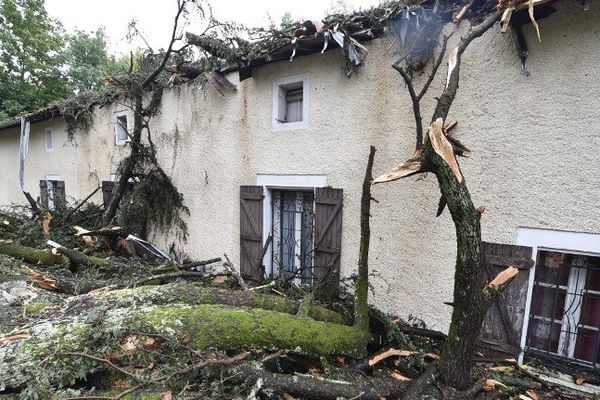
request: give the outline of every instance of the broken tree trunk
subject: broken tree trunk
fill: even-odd
[[[24,261],[35,264],[40,263],[40,264],[49,265],[61,264],[67,262],[66,258],[60,255],[56,255],[47,250],[41,250],[25,246],[23,246],[12,241],[0,240],[0,253],[24,260]]]
[[[71,298],[61,310],[53,311],[51,319],[35,323],[0,340],[0,385],[4,390],[21,389],[31,383],[44,382],[55,388],[62,385],[69,386],[77,380],[100,370],[102,366],[96,363],[82,364],[80,359],[61,357],[61,354],[77,352],[104,358],[109,349],[119,350],[119,340],[128,333],[159,335],[175,342],[183,341],[189,348],[200,350],[211,348],[226,349],[253,347],[281,348],[321,356],[340,354],[357,357],[365,354],[368,334],[351,326],[331,323],[260,308],[235,307],[218,304],[194,304],[195,297],[192,291],[176,289],[183,285],[170,285],[170,291],[161,286],[95,293]],[[290,304],[276,303],[285,307]]]
[[[474,206],[456,158],[456,154],[466,156],[471,152],[459,142],[446,136],[454,124],[449,124],[444,128],[446,119],[457,92],[462,55],[473,40],[481,36],[497,22],[502,13],[502,6],[494,9],[480,24],[474,25],[461,37],[457,46],[450,52],[446,85],[441,95],[437,99],[437,103],[428,132],[423,143],[420,125],[420,102],[435,77],[449,37],[445,37],[440,56],[422,90],[416,95],[411,77],[397,62],[393,66],[401,75],[406,83],[413,102],[415,118],[417,125],[417,150],[413,158],[394,169],[389,173],[376,179],[373,183],[386,182],[402,178],[417,173],[431,172],[436,175],[441,193],[438,211],[438,217],[447,205],[455,226],[457,247],[452,321],[439,364],[442,379],[455,388],[461,390],[468,387],[473,363],[472,358],[486,312],[501,289],[508,281],[492,286],[485,284],[481,260],[481,231],[480,220],[481,214]],[[417,388],[410,393],[419,393]]]
[[[362,189],[361,204],[361,227],[360,248],[358,268],[358,275],[356,283],[355,302],[355,326],[366,331],[369,329],[368,287],[368,278],[369,272],[368,263],[370,239],[370,207],[372,199],[371,192],[371,184],[373,180],[372,171],[376,149],[371,145]]]
[[[53,241],[49,240],[48,239],[47,244],[52,247],[57,253],[62,255],[69,259],[70,269],[71,273],[76,273],[80,267],[101,266],[108,266],[114,264],[114,263],[108,260],[104,259],[98,257],[88,256],[83,253],[79,251],[67,248]]]
[[[492,27],[500,17],[500,11],[496,11],[477,26],[471,27],[467,34],[463,36],[451,55],[451,62],[447,85],[437,103],[423,153],[422,162],[424,169],[432,172],[436,175],[442,196],[452,217],[455,226],[457,246],[457,254],[455,272],[453,311],[448,337],[445,343],[439,365],[441,378],[457,389],[465,389],[469,386],[470,374],[473,364],[472,360],[481,327],[487,311],[492,302],[492,298],[485,289],[485,283],[481,265],[481,236],[480,215],[474,206],[464,178],[461,173],[452,151],[452,147],[443,133],[443,123],[447,117],[458,88],[462,54],[471,42]]]

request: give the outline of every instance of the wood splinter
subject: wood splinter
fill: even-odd
[[[510,266],[498,274],[486,287],[488,291],[498,293],[502,291],[516,276],[520,272],[516,267]]]

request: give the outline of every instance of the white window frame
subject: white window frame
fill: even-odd
[[[55,210],[53,186],[50,182],[51,181],[60,181],[62,180],[59,174],[48,174],[46,176],[45,174],[47,197],[48,204],[47,205],[49,210]]]
[[[297,191],[308,190],[327,186],[327,176],[323,175],[287,175],[265,174],[257,174],[256,184],[263,187],[263,234],[262,243],[264,244],[272,233],[273,206],[272,208],[272,190],[293,190]],[[273,274],[272,261],[272,251],[273,239],[269,246],[262,261],[265,266],[265,273],[268,277]]]
[[[115,146],[123,146],[130,142],[129,136],[131,132],[130,129],[129,117],[129,113],[125,110],[114,113],[114,126],[115,126],[114,130]],[[119,117],[122,117],[125,116],[127,120],[127,135],[128,135],[127,139],[119,139]]]
[[[51,128],[46,128],[45,127],[43,136],[44,146],[46,152],[53,152],[54,148],[54,145],[52,132]],[[48,136],[50,139],[50,147],[48,147]]]
[[[272,127],[274,131],[280,131],[304,129],[309,128],[309,77],[307,73],[303,74],[295,75],[274,80],[272,87]],[[297,83],[302,83],[303,94],[302,105],[302,120],[295,122],[281,122],[279,119],[279,111],[283,104],[280,100],[285,91],[285,86],[295,84]]]
[[[600,257],[600,233],[587,233],[523,227],[517,228],[517,245],[532,247],[532,259],[537,262],[538,251],[542,251],[559,252],[587,256]],[[524,351],[526,344],[534,282],[536,264],[530,270],[522,334],[520,343],[521,351],[518,360],[519,363],[523,363]],[[574,350],[574,344],[568,350],[571,355]],[[561,333],[561,342],[565,341],[564,340]],[[561,345],[559,342],[559,349]]]

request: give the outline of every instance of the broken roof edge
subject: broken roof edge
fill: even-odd
[[[21,121],[23,118],[28,120],[33,123],[44,121],[49,121],[54,118],[62,115],[62,111],[58,105],[51,105],[35,111],[23,115],[10,118],[0,122],[0,131],[1,131],[21,126]]]
[[[214,36],[186,33],[187,43],[196,46],[209,55],[225,62],[225,65],[217,69],[221,73],[239,72],[239,81],[251,78],[253,68],[276,62],[287,60],[291,61],[295,58],[324,52],[334,48],[341,48],[346,60],[346,69],[349,76],[359,66],[366,55],[366,49],[359,44],[387,35],[390,29],[399,37],[398,25],[402,25],[402,20],[416,20],[419,28],[419,17],[438,19],[437,24],[459,23],[464,19],[478,21],[491,12],[501,10],[507,13],[551,3],[557,0],[500,0],[475,6],[471,0],[456,0],[440,7],[439,0],[386,1],[368,9],[326,16],[322,20],[298,22],[295,26],[268,30],[269,34],[256,41],[249,41],[236,37],[223,40]],[[437,35],[439,30],[432,31],[422,33]],[[531,20],[535,23],[532,11]],[[186,73],[179,75],[185,78]],[[501,20],[506,21],[506,15]],[[402,34],[406,35],[406,28]]]

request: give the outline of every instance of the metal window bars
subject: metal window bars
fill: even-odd
[[[554,360],[560,360],[575,364],[596,367],[600,360],[600,257],[548,251],[540,251],[538,254],[529,319],[529,327],[527,337],[527,354],[546,356]]]

